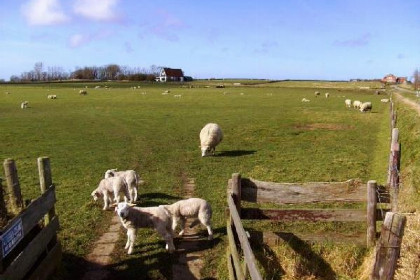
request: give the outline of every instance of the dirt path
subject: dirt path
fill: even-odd
[[[82,279],[85,280],[100,280],[105,279],[109,275],[109,271],[105,267],[112,263],[112,253],[114,249],[115,245],[119,238],[120,231],[121,225],[119,219],[117,215],[113,215],[110,226],[107,232],[104,233],[95,244],[93,251],[87,256],[86,260],[91,264],[87,271]]]
[[[419,115],[420,115],[420,104],[416,102],[415,101],[408,98],[403,97],[400,93],[396,92],[394,92],[395,97],[401,101],[402,102],[411,107],[412,109],[416,110]]]
[[[190,280],[201,279],[200,271],[203,266],[202,257],[203,253],[200,238],[198,234],[200,227],[198,226],[190,228],[191,221],[187,219],[186,226],[184,235],[178,243],[177,248],[178,262],[172,266],[173,280]],[[194,196],[195,182],[194,178],[189,178],[183,177],[183,194],[182,192],[184,198],[189,198]]]

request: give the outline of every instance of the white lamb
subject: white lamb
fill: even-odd
[[[310,100],[305,98],[302,98],[301,102],[310,102]]]
[[[123,192],[126,202],[130,195],[128,189],[126,181],[120,177],[111,177],[107,178],[101,180],[98,186],[91,194],[91,195],[96,202],[99,197],[103,197],[104,202],[104,206],[103,210],[109,209],[110,203],[113,201],[117,203],[120,202],[120,197],[118,193]]]
[[[209,155],[210,153],[215,154],[215,147],[222,141],[223,137],[223,133],[219,125],[214,123],[209,123],[204,126],[200,132],[199,136],[200,138],[200,144],[202,155],[202,157]]]
[[[26,109],[27,108],[29,103],[27,102],[29,101],[23,101],[21,104],[21,109]]]
[[[166,242],[166,249],[171,253],[175,251],[175,247],[173,241],[172,220],[170,213],[163,206],[153,207],[133,207],[133,204],[123,203],[118,203],[115,210],[120,218],[122,224],[127,230],[127,242],[124,249],[128,249],[128,254],[132,254],[137,230],[139,228],[155,228],[157,232],[161,235]]]
[[[354,100],[356,101],[353,101],[353,108],[358,109],[360,109],[360,107],[362,103],[362,102],[358,100]]]
[[[198,198],[188,198],[190,199],[181,200],[174,203],[170,205],[163,205],[170,213],[172,217],[172,229],[174,233],[179,222],[181,229],[179,234],[181,237],[184,233],[186,218],[195,218],[195,221],[191,225],[192,228],[197,222],[197,218],[207,229],[208,233],[208,238],[210,241],[213,237],[213,233],[211,228],[211,224],[212,210],[211,206],[206,200]]]
[[[115,177],[117,176],[123,178],[127,184],[129,192],[129,194],[130,202],[134,203],[137,199],[138,195],[138,187],[140,183],[140,178],[137,172],[133,170],[117,171],[117,169],[110,169],[105,172],[105,178]]]
[[[352,104],[352,101],[350,99],[346,99],[345,102],[345,104],[347,108],[351,108]]]
[[[370,102],[365,102],[361,104],[360,107],[360,111],[362,112],[371,111],[372,109],[372,103]]]
[[[329,93],[327,93],[329,92],[325,93],[325,97],[328,98],[329,97]]]

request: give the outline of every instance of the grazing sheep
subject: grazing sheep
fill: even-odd
[[[50,99],[55,99],[58,97],[55,95],[48,95],[47,98]]]
[[[134,203],[137,199],[138,193],[138,186],[140,183],[140,178],[137,172],[133,170],[117,171],[117,169],[110,169],[105,172],[104,178],[119,177],[123,178],[125,181],[128,187],[130,202]]]
[[[371,111],[372,109],[372,103],[370,102],[365,102],[361,104],[360,107],[360,111],[362,112]]]
[[[300,101],[303,102],[310,102],[310,100],[305,98],[304,98]]]
[[[320,95],[320,92],[317,91],[314,93],[315,97],[316,97]]]
[[[135,207],[131,204],[123,203],[118,203],[115,210],[120,218],[122,224],[127,230],[127,242],[124,249],[128,249],[128,254],[132,254],[137,230],[139,228],[155,228],[157,232],[161,235],[166,242],[166,249],[171,253],[175,251],[175,247],[173,241],[172,220],[170,213],[163,206],[151,207]]]
[[[351,108],[352,104],[352,101],[350,99],[346,99],[345,102],[345,104],[347,108]]]
[[[87,91],[85,90],[79,90],[79,94],[82,95],[87,95]]]
[[[210,153],[215,154],[215,147],[222,141],[223,137],[223,133],[219,125],[214,123],[209,123],[204,126],[200,132],[199,136],[200,138],[200,144],[202,155],[202,157],[209,155]]]
[[[90,194],[96,202],[99,197],[103,197],[104,202],[104,206],[103,210],[109,209],[110,204],[108,204],[112,201],[111,197],[113,193],[113,201],[118,203],[120,200],[119,192],[123,192],[125,197],[126,202],[130,195],[129,193],[127,184],[122,177],[112,177],[106,178],[101,180],[98,187]]]
[[[175,98],[181,98],[183,96],[179,94],[178,95],[174,95]]]
[[[356,101],[353,101],[353,108],[358,109],[360,109],[360,107],[362,103],[362,102],[358,100],[354,100]]]
[[[328,98],[329,97],[329,93],[327,93],[329,92],[325,93],[325,98]]]
[[[389,101],[389,99],[381,99],[380,101],[384,103],[388,103]]]
[[[28,101],[23,101],[21,104],[21,109],[25,109],[28,108],[28,103],[29,105]]]
[[[212,210],[210,204],[206,200],[198,198],[188,198],[190,199],[181,200],[174,203],[170,205],[163,205],[170,213],[172,217],[172,229],[174,233],[179,222],[181,229],[179,234],[181,237],[184,233],[185,223],[187,218],[195,218],[196,221],[191,224],[191,228],[197,223],[197,218],[207,229],[208,233],[208,238],[209,240],[213,239],[213,233],[211,228],[211,224]]]

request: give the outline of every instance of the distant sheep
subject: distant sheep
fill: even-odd
[[[50,99],[55,99],[58,97],[55,95],[48,95],[47,98]]]
[[[310,102],[310,100],[305,98],[302,98],[301,102]]]
[[[352,101],[350,99],[346,99],[345,102],[345,104],[347,108],[351,108],[352,106]]]
[[[316,98],[318,96],[320,95],[320,92],[317,91],[316,90],[314,94]]]
[[[380,101],[384,103],[388,103],[389,101],[389,99],[381,99]]]
[[[180,94],[176,95],[173,96],[176,98],[181,98],[183,96]]]
[[[329,93],[327,93],[329,92],[325,93],[325,98],[328,98],[329,97]]]
[[[87,91],[85,90],[79,90],[79,94],[82,95],[87,95]]]
[[[101,180],[98,186],[91,194],[91,195],[96,202],[100,197],[103,197],[104,203],[103,211],[109,209],[110,203],[113,201],[117,203],[120,202],[120,197],[118,193],[123,192],[126,202],[130,195],[128,189],[127,183],[123,178],[119,177],[112,177],[106,178]],[[113,200],[111,197],[113,194]]]
[[[214,155],[216,146],[222,141],[223,137],[223,133],[219,125],[214,123],[209,123],[204,126],[200,132],[199,136],[200,138],[200,144],[202,155],[202,157],[207,156],[211,153]]]
[[[125,203],[118,203],[115,209],[116,212],[120,218],[123,227],[127,229],[127,241],[124,249],[128,249],[128,254],[132,254],[137,230],[139,228],[155,228],[156,230],[166,242],[166,249],[171,253],[175,251],[175,247],[173,242],[172,219],[170,214],[164,206],[150,207],[132,207],[135,206]]]
[[[27,102],[29,101],[23,101],[21,104],[21,109],[25,109],[28,108],[29,103]]]
[[[353,101],[353,108],[358,109],[360,109],[360,107],[362,103],[362,102],[358,100],[354,100],[356,101]]]
[[[187,218],[193,218],[197,219],[207,228],[208,234],[208,238],[210,241],[213,237],[213,233],[211,227],[212,209],[210,205],[206,200],[199,198],[191,198],[187,199],[181,200],[169,205],[163,205],[170,213],[172,217],[172,229],[175,233],[175,231],[179,222],[181,229],[179,234],[181,237],[184,233],[185,227],[185,223]],[[196,224],[192,222],[191,227]]]
[[[138,193],[138,187],[140,183],[140,178],[137,172],[133,170],[117,171],[117,169],[110,169],[105,172],[104,178],[119,177],[123,178],[128,186],[130,202],[134,203],[137,199]]]
[[[360,109],[361,112],[371,111],[372,109],[372,103],[370,102],[365,102],[361,104]]]

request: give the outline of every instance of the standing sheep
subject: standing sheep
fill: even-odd
[[[372,109],[372,103],[370,102],[365,102],[361,104],[360,107],[360,111],[362,112],[371,111]]]
[[[329,92],[325,93],[325,98],[328,98],[329,97],[329,93],[327,93]]]
[[[347,108],[351,108],[352,104],[352,101],[350,99],[346,99],[345,102],[345,104]]]
[[[117,171],[117,169],[110,169],[105,172],[105,178],[116,177],[120,177],[124,179],[128,187],[129,193],[130,202],[133,203],[137,201],[138,191],[138,186],[140,183],[140,178],[137,172],[133,170]]]
[[[358,100],[354,100],[356,101],[353,101],[353,108],[358,109],[360,109],[360,107],[362,103],[362,102]]]
[[[214,123],[209,123],[204,126],[200,132],[199,136],[200,138],[200,144],[202,155],[202,157],[207,156],[211,153],[214,155],[215,153],[215,147],[222,141],[223,137],[223,133],[219,125]]]
[[[155,228],[158,233],[163,237],[166,242],[166,249],[171,253],[175,251],[175,247],[173,241],[172,220],[170,213],[163,206],[151,207],[132,207],[135,205],[124,203],[118,203],[115,209],[116,212],[120,218],[122,224],[127,230],[127,242],[124,249],[128,249],[128,254],[132,253],[136,236],[137,228]]]
[[[172,230],[175,231],[179,221],[181,229],[179,234],[181,237],[184,233],[185,223],[187,218],[194,218],[199,220],[207,229],[209,235],[208,238],[210,241],[213,237],[213,233],[211,227],[212,209],[210,205],[206,200],[198,198],[191,198],[187,199],[181,200],[169,205],[164,205],[164,206],[172,216]],[[191,224],[191,228],[196,224],[197,220]]]
[[[314,94],[316,98],[318,96],[320,95],[320,92],[317,91],[316,90]]]
[[[101,180],[98,187],[90,194],[96,202],[99,197],[103,197],[104,202],[104,206],[103,210],[109,209],[110,203],[113,201],[117,203],[120,202],[120,198],[119,193],[123,191],[125,198],[126,202],[130,195],[129,193],[127,184],[123,178],[119,177],[112,177],[106,178]],[[113,194],[113,199],[111,198]]]
[[[87,91],[85,90],[80,90],[79,93],[81,95],[87,95]]]
[[[21,109],[25,109],[29,107],[28,106],[29,102],[27,101],[23,101],[21,104]]]

